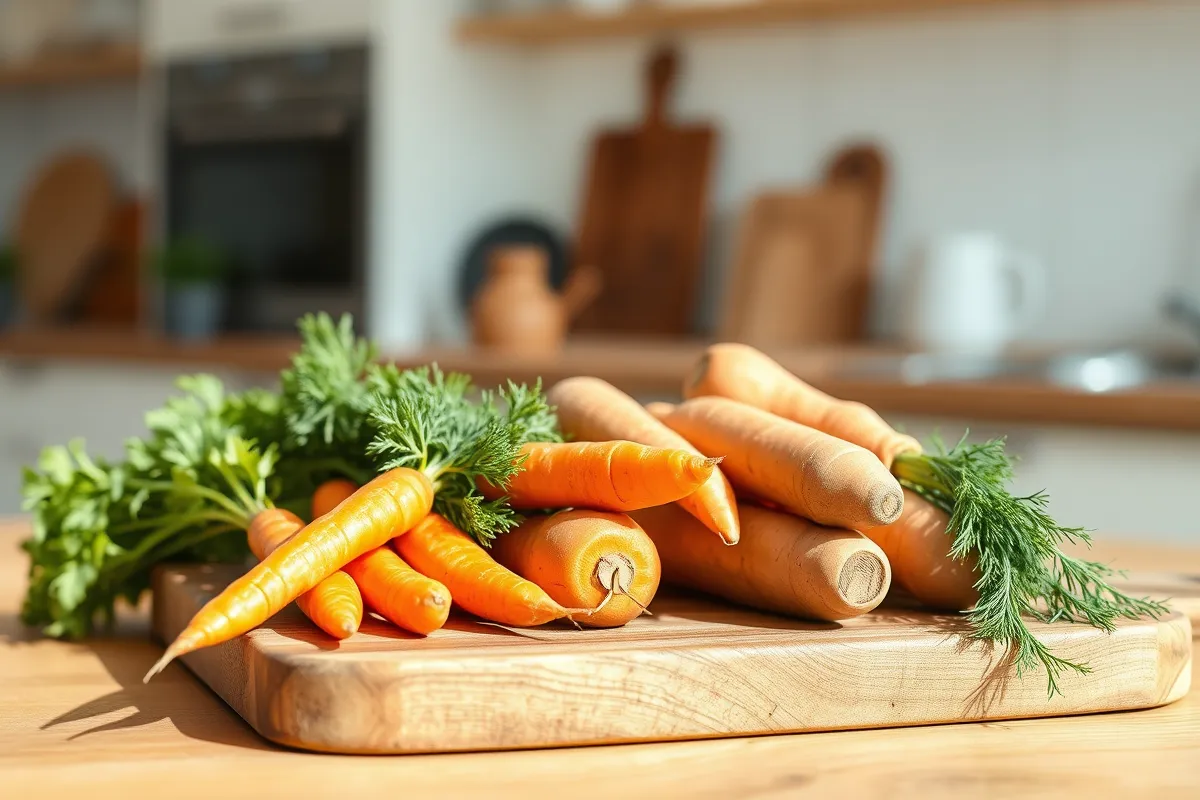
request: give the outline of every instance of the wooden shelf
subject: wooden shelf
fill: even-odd
[[[730,0],[722,3],[670,4],[637,3],[622,10],[606,13],[567,9],[471,17],[460,21],[457,31],[459,39],[466,42],[521,44],[531,45],[600,37],[657,35],[684,31],[772,25],[832,18],[923,11],[938,9],[953,10],[1027,3],[1031,0]]]
[[[1186,431],[1200,430],[1200,385],[1162,382],[1123,392],[1093,393],[1059,387],[1042,381],[1006,379],[916,384],[854,368],[901,352],[876,345],[771,350],[771,354],[791,371],[835,396],[861,401],[884,412],[1032,424],[1075,425]],[[523,383],[541,379],[547,385],[574,375],[595,375],[639,396],[677,399],[681,378],[702,352],[705,343],[697,339],[667,340],[574,338],[558,354],[522,355],[483,350],[467,346],[433,346],[414,351],[385,353],[384,359],[404,368],[436,362],[445,370],[470,373],[480,386],[494,386],[510,378]],[[209,342],[185,343],[149,333],[103,328],[0,331],[0,368],[7,362],[27,365],[87,362],[145,366],[182,372],[203,370],[232,371],[271,375],[288,364],[299,343],[293,336],[228,335]]]
[[[55,86],[64,86],[103,81],[132,79],[138,76],[142,67],[142,59],[139,47],[132,45],[120,45],[77,52],[45,54],[22,63],[0,64],[0,90]]]

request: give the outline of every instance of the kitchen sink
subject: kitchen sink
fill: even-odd
[[[836,374],[841,378],[891,380],[916,385],[920,384],[1011,380],[1042,382],[1080,391],[1107,392],[1132,389],[1149,384],[1176,384],[1200,387],[1200,353],[1163,353],[1122,348],[1096,351],[1080,351],[1038,356],[1019,355],[988,357],[951,354],[921,353],[863,358],[836,368]]]

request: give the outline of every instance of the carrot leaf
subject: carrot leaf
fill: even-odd
[[[279,489],[275,446],[260,447],[251,437],[278,426],[271,419],[279,410],[270,393],[227,394],[219,379],[203,375],[179,379],[180,394],[146,415],[148,436],[127,442],[123,461],[113,462],[89,456],[81,442],[46,449],[37,468],[24,471],[24,508],[33,513],[34,535],[22,545],[30,557],[30,581],[22,609],[22,620],[53,636],[80,637],[90,632],[98,620],[111,621],[118,598],[134,604],[148,586],[152,565],[168,558],[181,561],[237,561],[249,555],[244,536],[230,535],[245,528],[253,514],[271,505],[271,498]]]
[[[1110,632],[1117,617],[1159,616],[1168,610],[1160,603],[1123,594],[1106,582],[1115,572],[1104,564],[1069,557],[1060,550],[1062,543],[1091,543],[1085,529],[1062,527],[1048,514],[1045,492],[1019,497],[1009,491],[1014,472],[1003,438],[969,444],[965,438],[949,450],[937,439],[931,453],[898,455],[892,470],[902,484],[944,510],[949,516],[950,556],[958,561],[974,556],[978,566],[979,601],[969,615],[973,638],[997,641],[1012,649],[1017,675],[1041,666],[1046,670],[1049,696],[1061,693],[1058,680],[1064,671],[1090,672],[1089,666],[1058,657],[1033,634],[1025,620],[1082,622]]]
[[[310,455],[317,451],[342,455],[357,442],[364,446],[370,438],[364,422],[370,407],[370,392],[365,378],[368,367],[376,358],[377,350],[374,344],[355,335],[351,316],[344,314],[336,324],[327,313],[305,315],[298,323],[303,345],[294,357],[292,365],[281,373],[281,402],[287,426],[288,449],[301,450]]]
[[[511,383],[495,392],[483,391],[477,401],[471,401],[472,384],[466,375],[444,373],[435,366],[402,371],[393,366],[372,368],[369,380],[374,395],[370,421],[375,435],[366,449],[380,471],[404,466],[424,472],[435,485],[434,509],[484,545],[519,524],[520,516],[508,506],[506,499],[486,500],[478,490],[480,480],[503,488],[520,469],[520,447],[530,441],[561,441],[554,415],[546,403],[539,384],[531,387]]]

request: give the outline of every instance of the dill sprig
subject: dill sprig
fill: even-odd
[[[366,450],[381,471],[404,466],[427,474],[435,488],[434,509],[484,545],[520,523],[520,516],[509,507],[505,498],[486,500],[478,490],[480,480],[501,488],[520,470],[520,446],[529,441],[561,441],[555,417],[543,398],[540,383],[532,387],[510,383],[496,392],[482,391],[477,402],[470,399],[473,388],[469,376],[443,373],[436,365],[403,371],[391,365],[371,369],[368,381],[373,397],[369,422],[375,433]]]
[[[998,641],[1011,648],[1017,676],[1041,666],[1046,670],[1049,696],[1060,693],[1058,678],[1066,669],[1083,674],[1091,671],[1087,665],[1056,656],[1029,630],[1025,616],[1046,622],[1083,622],[1111,632],[1118,617],[1159,616],[1168,610],[1160,603],[1128,596],[1106,582],[1116,572],[1104,564],[1070,557],[1058,549],[1065,543],[1092,543],[1085,529],[1062,527],[1047,512],[1047,495],[1043,492],[1015,497],[1009,490],[1014,472],[1002,438],[980,443],[967,443],[965,438],[948,451],[940,440],[935,440],[933,453],[898,455],[892,469],[901,484],[943,509],[949,516],[948,533],[952,538],[950,557],[961,561],[973,556],[977,562],[979,602],[969,614],[973,638]]]

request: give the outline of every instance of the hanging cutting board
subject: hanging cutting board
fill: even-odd
[[[743,215],[724,308],[717,332],[720,337],[762,346],[788,346],[853,342],[865,338],[872,271],[876,256],[886,182],[886,165],[878,148],[854,144],[837,152],[827,165],[822,183],[810,188],[765,192],[752,199]]]
[[[725,309],[718,332],[720,337],[760,346],[818,344],[852,341],[862,336],[867,285],[861,269],[861,239],[865,209],[860,193],[840,187],[821,187],[813,190],[770,192],[755,197],[744,214]]]
[[[669,117],[669,94],[678,67],[675,51],[666,48],[653,55],[647,71],[648,92],[646,117],[636,129],[602,131],[593,144],[573,264],[594,266],[600,271],[603,285],[600,295],[578,319],[578,329],[646,334],[682,335],[690,332],[704,250],[709,182],[718,134],[710,124],[677,124]]]
[[[21,202],[15,233],[16,248],[19,255],[19,294],[23,305],[34,321],[54,321],[78,295],[85,274],[104,248],[118,200],[115,183],[105,162],[89,152],[71,152],[55,157],[41,169],[30,184]]]
[[[861,205],[859,221],[862,227],[855,236],[856,251],[853,262],[860,277],[862,296],[856,299],[860,306],[858,315],[865,318],[869,281],[878,257],[879,241],[882,235],[884,205],[887,192],[888,173],[885,159],[879,147],[868,144],[852,144],[838,151],[830,160],[825,171],[824,182],[826,186],[843,188],[859,194]]]
[[[146,218],[144,202],[136,200],[126,200],[120,204],[113,216],[100,259],[83,281],[83,290],[78,302],[78,318],[86,323],[132,327],[137,324],[139,317],[145,222]]]
[[[1190,687],[1192,646],[1189,620],[1178,613],[1158,622],[1121,620],[1112,635],[1081,625],[1029,623],[1035,634],[1060,656],[1089,663],[1091,674],[1064,673],[1061,696],[1048,699],[1044,674],[1014,678],[1001,651],[967,638],[963,617],[881,609],[844,624],[810,624],[739,608],[692,595],[661,594],[652,604],[653,615],[612,630],[577,630],[564,625],[517,632],[459,617],[424,640],[368,618],[359,633],[335,646],[291,607],[248,635],[183,657],[184,663],[267,739],[290,746],[327,752],[404,753],[510,749],[880,727],[1074,714],[1158,706],[1182,697]],[[154,632],[163,641],[174,639],[201,606],[238,574],[236,568],[196,565],[159,569],[154,582]]]

